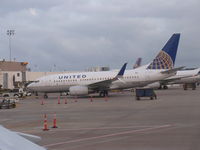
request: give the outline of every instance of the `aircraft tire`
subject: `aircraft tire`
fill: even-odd
[[[44,99],[47,99],[48,97],[48,95],[46,93],[44,96]]]

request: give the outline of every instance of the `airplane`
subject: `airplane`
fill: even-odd
[[[7,129],[0,125],[0,150],[21,150],[25,149],[30,150],[46,150],[46,149],[32,142],[37,142],[41,139],[40,137],[28,134],[26,134],[18,132],[14,132]]]
[[[196,83],[200,82],[200,68],[195,68],[197,69],[187,70],[181,70],[177,71],[176,75],[170,77],[163,80],[157,81],[159,82],[152,83],[146,86],[150,88],[166,89],[169,87],[166,85],[178,84],[183,84],[184,86],[184,88],[186,91],[188,83],[189,84],[192,85],[192,89],[195,90],[196,88]]]
[[[38,93],[44,93],[44,98],[48,98],[47,93],[63,92],[67,92],[70,96],[76,96],[87,95],[93,93],[99,93],[99,96],[108,96],[108,91],[118,89],[127,89],[137,87],[142,87],[154,82],[161,80],[174,75],[177,71],[183,68],[183,67],[174,68],[175,61],[180,37],[180,33],[174,33],[162,49],[158,54],[153,60],[152,62],[144,66],[134,69],[129,70],[125,70],[127,63],[125,63],[118,73],[115,71],[93,72],[84,72],[70,73],[50,75],[42,77],[38,79],[34,82],[30,83],[27,87],[28,90]]]
[[[187,70],[179,71],[180,72],[190,72],[190,76],[189,74],[188,77],[182,78],[178,80],[173,81],[172,79],[169,83],[170,84],[183,84],[184,91],[185,90],[187,90],[188,85],[191,85],[193,91],[194,90],[196,89],[196,84],[200,82],[200,68],[196,68],[198,69],[191,70]]]

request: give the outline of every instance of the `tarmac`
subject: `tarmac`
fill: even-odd
[[[16,108],[12,109],[4,109],[0,110],[0,124],[14,131],[22,132],[39,136],[43,139],[38,144],[45,147],[49,150],[133,150],[195,150],[200,149],[200,87],[195,90],[190,89],[186,91],[179,87],[174,87],[167,90],[157,90],[156,92],[158,99],[156,100],[149,100],[149,98],[142,98],[139,102],[135,98],[135,94],[131,92],[110,93],[110,95],[107,99],[98,97],[84,97],[80,98],[64,97],[64,96],[60,98],[60,104],[58,104],[58,95],[52,93],[46,101],[42,97],[36,98],[33,96],[19,101]],[[49,131],[43,131],[44,114],[47,114],[47,122]],[[57,124],[58,128],[51,128],[53,124],[54,113],[56,113]]]

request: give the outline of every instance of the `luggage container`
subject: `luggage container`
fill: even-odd
[[[141,89],[136,89],[136,100],[140,100],[141,97],[149,97],[152,101],[154,98],[157,99],[157,97],[153,89],[154,88],[139,88]]]

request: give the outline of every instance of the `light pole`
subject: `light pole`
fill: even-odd
[[[10,57],[10,62],[12,58],[11,55],[12,57],[11,52],[11,37],[14,36],[15,32],[15,30],[7,30],[7,34],[9,37],[9,43]]]

